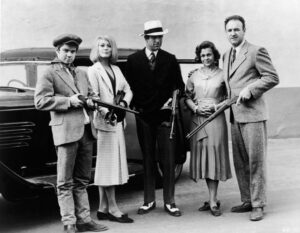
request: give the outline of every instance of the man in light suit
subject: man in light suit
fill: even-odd
[[[279,83],[279,79],[277,73],[265,48],[251,44],[244,39],[246,29],[245,26],[245,21],[241,16],[235,15],[225,19],[225,29],[228,39],[232,46],[224,55],[223,59],[224,63],[224,75],[229,97],[238,96],[237,103],[230,108],[230,116],[232,140],[234,164],[241,196],[242,205],[236,206],[232,208],[231,212],[244,212],[251,211],[250,220],[255,221],[263,219],[263,209],[266,203],[266,166],[267,140],[267,130],[266,121],[268,117],[266,102],[263,94],[270,89]]]
[[[145,214],[154,209],[156,205],[155,198],[155,185],[156,163],[155,154],[158,147],[158,153],[163,165],[164,172],[163,175],[163,183],[164,207],[166,212],[173,216],[181,216],[180,210],[176,207],[174,198],[175,174],[175,166],[176,140],[169,140],[170,128],[163,123],[170,120],[164,114],[162,108],[170,103],[172,92],[176,89],[184,90],[184,85],[181,75],[180,69],[175,56],[161,49],[163,36],[169,31],[163,29],[160,20],[154,20],[144,23],[144,33],[140,35],[144,37],[146,45],[145,48],[129,56],[126,69],[126,77],[133,93],[132,105],[141,113],[136,119],[137,132],[143,155],[144,175],[144,204],[138,209],[138,214]]]
[[[97,232],[106,230],[108,228],[98,224],[93,221],[90,216],[90,208],[86,189],[90,180],[92,161],[93,143],[95,139],[92,134],[90,110],[83,108],[83,102],[79,99],[79,95],[88,96],[93,95],[92,89],[88,80],[87,73],[74,67],[73,64],[79,45],[82,41],[80,37],[72,34],[63,34],[54,39],[53,44],[56,49],[56,53],[57,57],[53,60],[51,65],[42,77],[37,80],[35,95],[35,105],[38,110],[50,111],[51,117],[50,125],[52,129],[53,137],[57,153],[57,189],[58,201],[60,208],[61,218],[64,225],[64,232],[72,233],[76,231],[82,232],[87,231],[93,231]],[[87,103],[92,106],[91,102]]]

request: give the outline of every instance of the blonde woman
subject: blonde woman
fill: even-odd
[[[123,223],[132,223],[133,221],[127,214],[123,214],[116,203],[115,192],[115,186],[127,183],[129,177],[127,164],[124,131],[124,125],[116,115],[112,115],[107,108],[99,107],[94,115],[94,124],[97,131],[97,157],[94,183],[99,186],[99,208],[97,212],[97,216],[99,220],[108,220]],[[132,98],[132,92],[120,69],[113,63],[116,63],[118,54],[115,40],[109,36],[98,36],[91,50],[90,59],[94,64],[88,70],[89,79],[91,83],[94,92],[99,95],[102,101],[113,103],[116,96],[119,91],[126,93],[120,103],[121,106],[126,107],[129,105]]]

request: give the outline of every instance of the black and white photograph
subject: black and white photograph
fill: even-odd
[[[300,0],[185,0],[0,0],[0,233],[53,233],[100,232],[125,233],[300,233],[300,201],[300,78],[300,37],[299,24]]]

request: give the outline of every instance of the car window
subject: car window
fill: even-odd
[[[0,75],[1,73],[0,82],[0,86],[1,86],[22,87],[27,86],[26,76],[26,72],[25,65],[23,64],[1,64],[0,67]]]

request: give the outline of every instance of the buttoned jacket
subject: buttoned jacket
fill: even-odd
[[[56,146],[77,141],[83,136],[85,125],[86,116],[84,115],[83,108],[75,108],[70,105],[70,98],[71,96],[79,93],[84,96],[88,96],[93,95],[92,89],[86,72],[77,68],[75,70],[79,91],[74,84],[73,78],[69,72],[59,63],[53,63],[37,81],[35,93],[35,105],[38,110],[50,111],[51,119],[49,125],[51,126],[53,135],[54,143]],[[86,110],[91,122],[92,116],[92,111]]]
[[[264,93],[272,88],[279,83],[278,75],[272,63],[269,55],[266,49],[249,43],[245,41],[231,68],[230,65],[230,61],[231,49],[226,52],[223,57],[223,63],[224,77],[229,97],[238,96],[242,89],[246,87],[251,91],[251,99],[238,105],[232,105],[232,112],[236,121],[242,123],[263,121],[268,119],[268,114],[267,105],[265,100]]]
[[[183,83],[179,65],[175,56],[161,49],[159,50],[155,59],[155,67],[153,71],[150,69],[148,57],[146,55],[145,48],[129,56],[126,66],[126,78],[133,92],[133,97],[132,104],[140,111],[145,114],[150,113],[151,117],[155,117],[151,113],[158,111],[168,99],[172,97],[172,90],[177,89],[184,90],[184,83]]]

